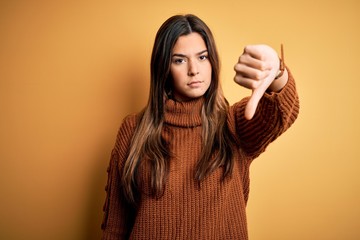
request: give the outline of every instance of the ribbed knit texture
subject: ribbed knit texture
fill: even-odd
[[[234,154],[235,162],[232,176],[223,182],[220,180],[223,172],[221,168],[217,169],[198,186],[194,179],[194,170],[201,151],[201,108],[204,102],[202,98],[187,102],[180,103],[172,100],[167,100],[165,108],[165,126],[163,132],[163,137],[169,144],[169,150],[172,154],[170,161],[170,172],[164,194],[160,199],[154,199],[148,195],[149,187],[146,163],[140,166],[141,182],[140,187],[143,194],[137,210],[133,209],[125,200],[120,190],[119,181],[122,167],[127,155],[131,138],[135,129],[137,120],[136,115],[131,115],[124,119],[119,131],[108,169],[107,197],[104,207],[104,220],[102,226],[104,240],[121,239],[154,239],[158,240],[187,239],[201,240],[238,239],[244,240],[248,239],[246,216],[245,210],[249,192],[249,167],[252,160],[265,151],[266,147],[290,126],[296,120],[299,110],[299,103],[293,78],[289,72],[289,80],[286,86],[278,93],[265,94],[261,100],[254,118],[248,122],[244,117],[244,110],[247,98],[231,106],[228,116],[228,125],[235,140],[234,144],[237,150]]]

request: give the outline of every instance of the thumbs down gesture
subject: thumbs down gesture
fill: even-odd
[[[266,45],[249,45],[244,48],[243,53],[234,67],[236,73],[234,80],[236,83],[244,87],[253,90],[245,109],[245,118],[249,120],[252,119],[256,111],[257,106],[265,91],[269,90],[275,92],[280,91],[286,84],[288,79],[288,75],[285,69],[281,77],[277,78],[280,67],[280,60],[276,51],[272,48]]]

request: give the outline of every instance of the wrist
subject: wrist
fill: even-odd
[[[271,92],[280,92],[285,85],[287,84],[288,80],[288,73],[286,69],[287,68],[285,68],[281,76],[275,79],[268,88],[268,91]]]
[[[288,74],[286,70],[285,62],[284,61],[284,57],[283,44],[281,44],[281,56],[279,59],[279,68],[278,72],[271,85],[269,86],[268,91],[275,92],[279,92],[286,84],[288,80]]]

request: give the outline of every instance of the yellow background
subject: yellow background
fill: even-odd
[[[156,31],[165,19],[176,13],[196,13],[210,26],[215,36],[222,61],[223,88],[231,104],[250,93],[233,83],[233,66],[246,44],[263,43],[271,45],[278,51],[281,42],[285,47],[285,60],[295,76],[301,100],[301,113],[295,125],[279,139],[251,166],[251,192],[247,210],[250,240],[315,239],[360,239],[360,148],[359,144],[360,130],[359,92],[360,86],[359,62],[360,50],[360,2],[356,0],[318,0],[287,1],[282,0],[184,1],[157,0],[149,1],[25,1],[0,1],[0,239],[71,239],[99,239],[103,204],[105,196],[106,169],[117,130],[124,115],[141,109],[146,104],[149,85],[149,66],[151,49]]]

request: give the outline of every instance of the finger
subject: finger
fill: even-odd
[[[257,93],[257,90],[253,90],[253,92],[245,108],[245,114],[244,112],[245,117],[247,120],[251,120],[255,114],[257,108],[258,102],[259,102],[261,98],[260,94]]]
[[[268,70],[262,70],[255,68],[249,66],[244,64],[237,64],[234,66],[234,70],[235,70],[237,75],[239,75],[256,80],[258,80],[266,78],[269,74],[270,71]]]
[[[263,81],[261,85],[257,88],[253,90],[252,95],[251,95],[245,108],[245,114],[244,112],[245,117],[247,120],[251,120],[255,114],[258,104],[260,100],[271,83],[272,82],[267,79],[264,81]]]
[[[265,56],[262,51],[263,49],[261,45],[247,45],[244,49],[244,53],[246,53],[253,57],[254,58],[260,60],[264,60]]]
[[[253,57],[249,54],[248,55],[247,53],[240,56],[239,59],[238,63],[240,64],[244,64],[250,67],[260,70],[267,70],[271,69],[271,65],[264,61],[257,59]]]
[[[250,78],[245,77],[240,75],[236,75],[234,78],[234,81],[241,86],[246,88],[249,89],[253,90],[259,87],[261,83],[261,80],[254,80]]]

